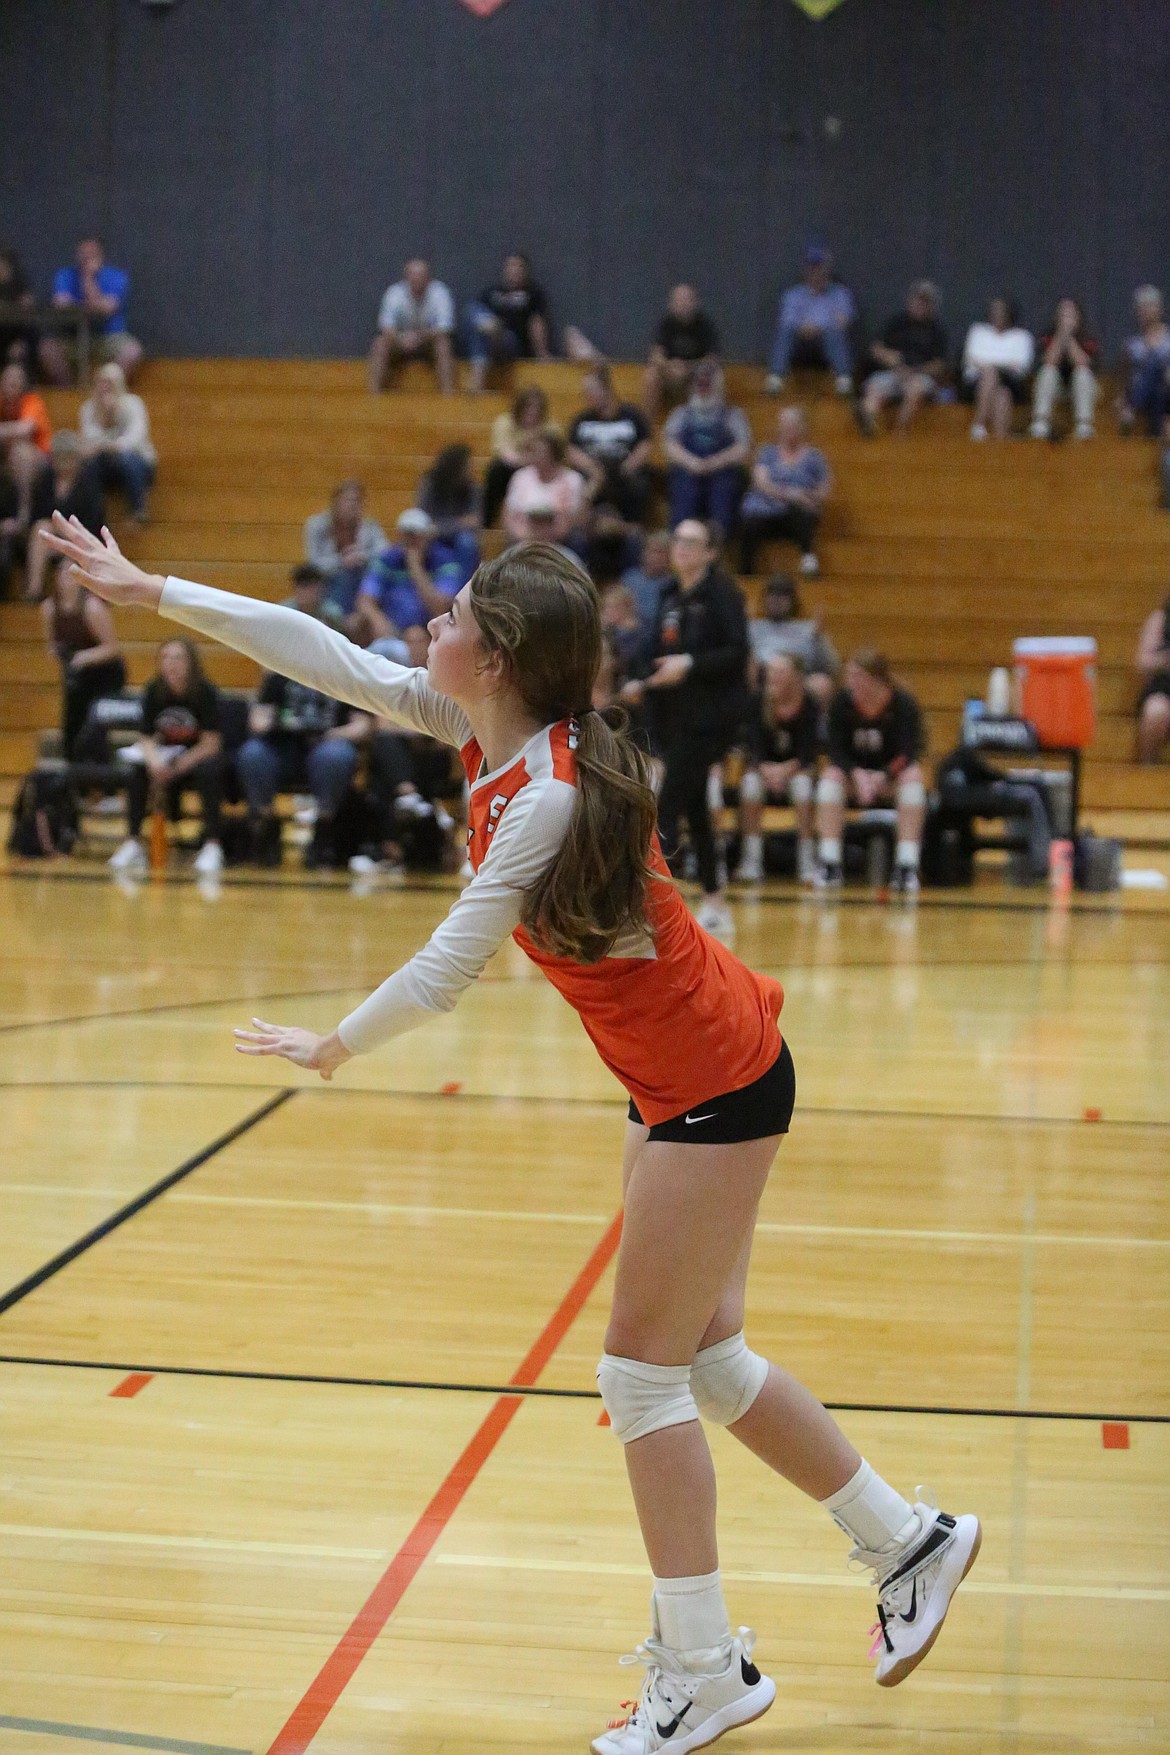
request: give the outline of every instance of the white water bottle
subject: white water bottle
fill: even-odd
[[[987,688],[986,703],[988,715],[997,718],[1008,717],[1010,710],[1010,684],[1009,673],[1006,667],[999,666],[992,669],[989,676]]]

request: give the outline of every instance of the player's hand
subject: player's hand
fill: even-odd
[[[165,581],[161,576],[147,574],[124,557],[108,527],[103,526],[100,539],[88,531],[75,516],[67,518],[57,509],[53,514],[51,528],[43,531],[44,544],[71,564],[71,570],[92,593],[107,602],[119,605],[138,604],[157,609]]]
[[[237,1051],[248,1055],[282,1057],[303,1068],[317,1071],[324,1080],[331,1080],[335,1071],[353,1056],[344,1045],[336,1031],[324,1036],[303,1028],[279,1026],[253,1017],[251,1031],[234,1029]]]

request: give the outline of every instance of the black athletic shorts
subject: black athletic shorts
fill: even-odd
[[[788,1133],[795,1100],[795,1074],[791,1054],[785,1041],[775,1062],[760,1078],[744,1088],[691,1105],[686,1112],[650,1127],[649,1140],[702,1145],[739,1143]],[[645,1125],[632,1098],[628,1110],[629,1120]]]

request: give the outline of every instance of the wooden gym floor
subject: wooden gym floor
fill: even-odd
[[[593,1395],[615,1242],[622,1103],[571,1014],[509,946],[452,1016],[351,1067],[329,1088],[279,1063],[233,1056],[228,1029],[254,1012],[326,1027],[419,943],[449,902],[449,889],[386,888],[361,897],[330,881],[243,882],[209,895],[180,880],[124,890],[100,876],[0,875],[0,1623],[0,1750],[6,1755],[119,1747],[243,1755],[581,1751],[639,1679],[613,1662],[646,1633],[647,1581],[619,1453]],[[732,1616],[759,1629],[758,1657],[779,1683],[775,1709],[726,1748],[861,1755],[925,1748],[951,1755],[1170,1750],[1170,910],[1160,897],[1077,903],[1065,913],[989,891],[902,909],[855,897],[826,906],[779,891],[738,905],[740,954],[783,977],[799,1086],[798,1115],[765,1199],[751,1295],[751,1338],[833,1402],[864,1452],[905,1490],[925,1481],[949,1508],[980,1511],[984,1553],[930,1661],[897,1692],[876,1690],[865,1658],[874,1599],[845,1569],[845,1542],[824,1516],[716,1432],[724,1567]]]

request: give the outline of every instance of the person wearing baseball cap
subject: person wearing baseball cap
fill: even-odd
[[[397,542],[382,551],[368,569],[362,581],[357,602],[359,641],[377,652],[382,641],[398,641],[411,627],[424,626],[435,615],[445,613],[470,574],[454,548],[438,539],[436,526],[428,513],[418,506],[405,509],[396,520]]]
[[[780,394],[792,365],[827,367],[833,372],[838,393],[844,396],[852,395],[854,362],[850,331],[858,315],[851,290],[834,278],[832,253],[822,244],[811,240],[804,252],[802,281],[787,289],[782,295],[765,388],[769,394]]]

